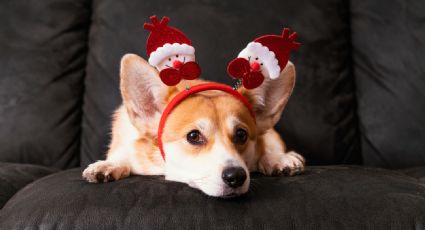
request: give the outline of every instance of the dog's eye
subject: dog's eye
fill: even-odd
[[[206,141],[202,134],[197,130],[193,130],[189,132],[186,137],[188,142],[193,145],[201,145],[205,144]]]
[[[241,128],[237,129],[233,138],[233,142],[236,144],[243,144],[247,141],[248,135],[246,130],[244,129]]]

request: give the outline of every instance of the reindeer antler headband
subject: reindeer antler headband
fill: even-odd
[[[239,54],[238,57],[230,62],[227,68],[228,74],[232,77],[238,80],[238,86],[234,88],[223,84],[215,83],[207,83],[201,84],[188,88],[176,95],[166,107],[162,114],[159,125],[157,138],[160,151],[163,158],[165,161],[165,155],[163,147],[162,138],[163,129],[169,115],[178,104],[191,95],[204,91],[211,90],[220,90],[233,96],[244,104],[248,109],[255,121],[255,114],[251,105],[245,97],[236,90],[241,83],[246,89],[253,89],[260,86],[263,82],[265,78],[275,79],[279,77],[281,72],[287,64],[291,50],[296,49],[300,47],[300,43],[296,42],[297,33],[289,33],[289,28],[284,28],[281,35],[268,35],[262,36],[249,43]],[[178,29],[168,26],[169,18],[164,16],[159,22],[157,16],[150,16],[151,23],[145,23],[144,28],[150,32],[146,45],[146,50],[149,57],[148,62],[160,71],[160,78],[166,85],[173,86],[177,84],[182,80],[193,80],[199,77],[201,73],[201,69],[195,61],[195,50],[190,40]]]

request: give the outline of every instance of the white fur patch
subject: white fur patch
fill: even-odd
[[[165,166],[165,176],[167,180],[177,181],[186,183],[192,187],[199,189],[208,195],[213,196],[225,196],[233,193],[240,194],[247,192],[250,185],[249,172],[243,160],[236,154],[231,154],[232,149],[227,149],[218,135],[215,138],[215,142],[209,153],[203,153],[198,155],[188,154],[185,152],[181,146],[183,141],[182,140],[164,144],[164,149],[167,154]],[[241,187],[234,189],[229,187],[223,182],[222,175],[223,169],[232,166],[239,166],[244,168],[247,174],[247,179]]]
[[[277,60],[274,52],[269,50],[268,47],[264,46],[260,43],[256,42],[250,42],[245,49],[244,49],[239,53],[238,57],[246,58],[247,60],[250,55],[253,58],[258,57],[260,62],[262,62],[265,67],[267,71],[268,76],[272,79],[275,79],[279,77],[281,69]],[[267,74],[263,72],[264,76],[265,75]]]
[[[203,133],[208,136],[209,135],[212,133],[213,129],[213,124],[209,119],[205,118],[202,118],[195,121],[196,126],[203,132],[201,133]]]
[[[228,116],[226,119],[226,125],[229,130],[233,130],[234,128],[235,127],[241,123],[239,119],[237,117],[233,116]]]
[[[149,58],[148,61],[151,65],[156,66],[164,59],[174,55],[180,54],[183,55],[194,55],[195,51],[194,47],[190,46],[191,45],[185,44],[174,43],[172,44],[168,43],[163,46],[158,48],[158,49],[151,53]]]

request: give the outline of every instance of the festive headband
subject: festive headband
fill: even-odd
[[[163,129],[169,115],[178,104],[191,95],[204,91],[211,90],[219,90],[233,96],[240,101],[247,107],[255,122],[255,114],[249,101],[241,94],[237,90],[241,85],[247,89],[253,89],[259,87],[263,82],[265,78],[276,79],[280,74],[287,64],[291,50],[296,49],[300,47],[300,43],[296,42],[297,35],[295,32],[290,33],[288,28],[284,28],[281,35],[268,35],[262,36],[249,43],[239,54],[237,58],[231,61],[227,67],[227,71],[230,76],[238,80],[237,85],[233,88],[224,84],[214,83],[205,83],[193,86],[177,94],[166,107],[163,112],[159,123],[157,140],[160,151],[163,158],[165,161],[165,153],[163,148],[162,137]],[[145,23],[144,28],[150,32],[146,45],[146,50],[149,57],[148,62],[158,70],[160,77],[164,84],[171,86],[177,85],[182,80],[193,80],[199,77],[201,73],[201,69],[195,60],[195,50],[190,40],[181,31],[176,28],[168,26],[169,18],[164,16],[159,22],[157,16],[150,16],[151,23]]]

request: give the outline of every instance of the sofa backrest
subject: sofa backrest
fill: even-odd
[[[389,168],[400,168],[425,165],[425,12],[425,1],[414,1],[386,0],[384,1],[352,1],[351,10],[354,69],[356,84],[356,92],[358,103],[358,113],[360,124],[362,152],[364,164]]]
[[[84,69],[87,52],[87,38],[90,16],[90,2],[85,0],[28,0],[0,1],[0,157],[0,161],[40,164],[61,168],[67,168],[79,166],[79,157],[81,122],[82,113],[81,106],[82,102]]]

